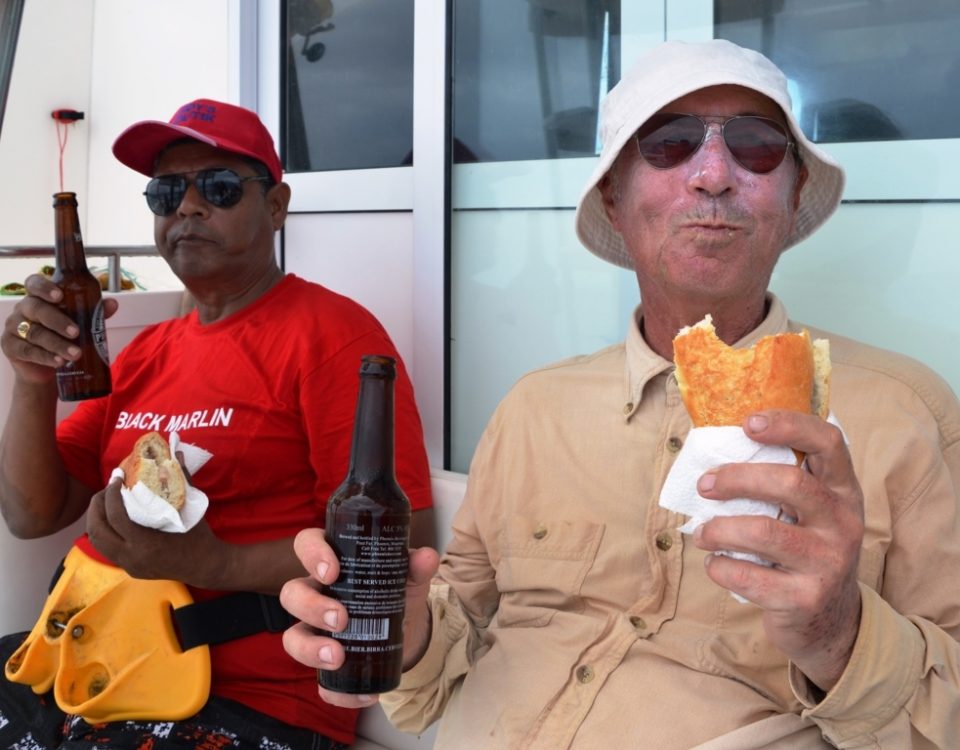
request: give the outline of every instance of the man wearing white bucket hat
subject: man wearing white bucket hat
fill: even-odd
[[[769,334],[801,329],[766,288],[779,255],[821,227],[840,202],[844,172],[802,134],[792,114],[784,75],[763,55],[720,40],[699,44],[666,42],[642,57],[605,100],[601,115],[604,150],[577,208],[576,231],[584,245],[599,257],[637,272],[641,301],[623,344],[546,367],[523,378],[500,404],[477,449],[464,502],[429,594],[424,590],[436,563],[432,550],[413,551],[408,602],[406,673],[399,689],[382,698],[389,715],[403,730],[418,731],[442,715],[437,748],[697,748],[701,750],[960,747],[960,405],[945,383],[921,364],[828,333],[833,359],[831,403],[844,432],[815,416],[771,410],[747,418],[742,430],[757,443],[803,450],[808,466],[738,463],[720,465],[699,477],[697,490],[708,499],[756,498],[788,507],[795,519],[738,516],[708,520],[689,538],[676,529],[686,519],[658,505],[661,490],[690,429],[671,361],[673,337],[710,313],[721,339],[744,347]],[[334,606],[307,579],[288,583],[280,598],[291,613],[318,626]],[[307,664],[337,667],[338,645],[299,626],[285,635],[286,650]],[[298,538],[298,555],[311,573],[336,561],[312,529]],[[770,567],[711,553],[731,549],[762,557]]]

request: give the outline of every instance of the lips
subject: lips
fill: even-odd
[[[714,241],[720,239],[725,241],[733,238],[741,228],[739,225],[726,223],[702,222],[693,222],[680,225],[683,232],[705,239],[709,238]]]
[[[737,225],[724,223],[707,223],[698,222],[682,225],[686,228],[701,230],[734,231],[740,228]]]
[[[675,225],[681,231],[700,233],[706,235],[719,235],[728,236],[747,229],[750,224],[746,217],[731,215],[729,211],[717,212],[697,212],[678,217]]]
[[[208,242],[211,240],[196,234],[188,234],[186,235],[182,235],[173,240],[173,244],[193,244],[203,242]]]
[[[168,242],[171,247],[179,245],[207,243],[215,241],[205,233],[197,231],[191,227],[171,230],[168,236]]]

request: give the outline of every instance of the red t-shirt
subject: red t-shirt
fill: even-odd
[[[361,355],[382,354],[398,358],[395,392],[397,478],[415,510],[431,506],[429,469],[411,383],[391,341],[379,322],[360,304],[290,274],[258,300],[220,322],[201,326],[196,312],[146,328],[118,355],[112,366],[113,393],[105,398],[82,402],[57,428],[60,451],[69,473],[92,489],[102,488],[141,433],[177,431],[181,439],[209,451],[213,457],[191,478],[194,485],[207,494],[210,504],[205,518],[214,533],[225,541],[240,544],[290,537],[305,527],[322,526],[327,498],[345,477],[348,466]],[[233,699],[289,724],[312,729],[344,743],[353,741],[356,712],[327,705],[317,697],[316,671],[300,665],[284,652],[280,634],[263,633],[212,647],[212,693]],[[198,602],[220,594],[191,589]]]

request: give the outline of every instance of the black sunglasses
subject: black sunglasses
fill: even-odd
[[[243,195],[243,184],[249,181],[268,181],[271,177],[259,175],[242,177],[232,170],[224,168],[199,170],[192,179],[187,175],[191,173],[164,175],[152,178],[148,183],[144,194],[148,206],[152,212],[158,216],[168,216],[178,208],[184,197],[190,184],[194,185],[203,199],[218,208],[229,208],[239,203]]]
[[[739,115],[730,117],[672,113],[661,113],[652,116],[634,135],[639,152],[646,162],[656,169],[669,169],[677,166],[692,156],[704,143],[710,122],[719,122],[724,142],[736,162],[749,171],[759,174],[767,174],[779,166],[790,147],[795,145],[784,126],[772,119],[753,115]]]

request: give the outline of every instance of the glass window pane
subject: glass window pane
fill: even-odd
[[[285,170],[295,172],[394,167],[412,164],[413,42],[413,0],[287,0],[284,20],[286,76],[283,98],[283,143]]]
[[[0,126],[2,126],[15,54],[24,0],[1,0],[0,5]]]
[[[573,209],[535,210],[516,209],[503,211],[455,211],[452,218],[451,239],[453,250],[450,292],[451,316],[451,400],[450,469],[465,473],[480,435],[500,399],[523,373],[565,357],[593,351],[622,340],[637,297],[636,274],[607,264],[582,247],[573,231]]]
[[[620,78],[620,0],[461,0],[454,3],[453,159],[457,163],[526,160],[590,156],[598,152],[597,113],[599,100]]]
[[[761,51],[781,67],[793,85],[794,108],[804,132],[814,141],[825,143],[836,142],[950,138],[960,137],[960,99],[943,93],[960,91],[960,4],[955,0],[925,0],[921,3],[820,0],[714,0],[715,35]]]

